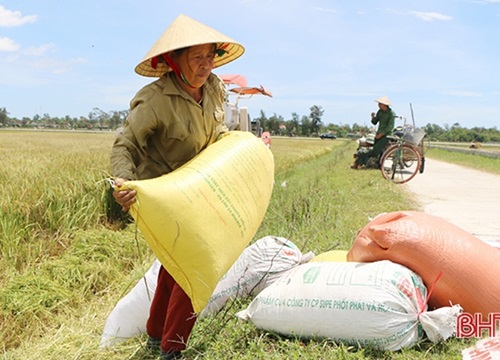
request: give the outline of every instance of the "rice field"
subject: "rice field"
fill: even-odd
[[[0,348],[1,359],[152,359],[157,358],[145,349],[146,336],[138,336],[108,349],[99,349],[100,338],[106,318],[115,305],[136,283],[151,265],[154,257],[133,222],[116,207],[109,194],[109,155],[114,137],[112,133],[33,132],[1,130],[0,135],[0,192]],[[417,208],[415,203],[395,185],[384,180],[378,171],[352,171],[349,167],[355,147],[355,142],[339,139],[334,141],[275,137],[271,147],[276,162],[275,185],[269,209],[254,239],[274,235],[290,239],[304,252],[311,251],[317,254],[334,249],[349,249],[359,229],[373,217],[382,212]],[[397,352],[381,351],[368,347],[358,348],[323,339],[304,341],[258,330],[249,323],[238,321],[233,315],[247,304],[247,300],[237,300],[216,316],[198,321],[185,354],[187,359],[422,359],[459,359],[463,348],[470,346],[473,342],[455,339],[437,344],[424,341],[413,348]]]

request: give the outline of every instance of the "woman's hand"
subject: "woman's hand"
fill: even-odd
[[[129,210],[131,205],[136,201],[136,190],[120,190],[120,188],[127,179],[117,178],[114,181],[114,187],[113,196],[117,202],[117,203],[121,205],[124,212]]]

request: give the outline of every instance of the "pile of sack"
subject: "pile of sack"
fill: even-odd
[[[267,236],[248,246],[220,281],[200,317],[214,315],[232,299],[249,296],[252,300],[250,305],[236,314],[239,318],[250,321],[260,329],[303,338],[327,338],[358,346],[368,345],[385,350],[395,350],[410,347],[426,337],[435,343],[455,335],[457,317],[462,312],[482,314],[485,318],[491,313],[499,311],[500,287],[497,277],[500,272],[500,251],[444,219],[423,213],[410,211],[399,211],[380,215],[368,223],[358,234],[350,250],[332,251],[315,256],[311,253],[303,254],[290,240],[274,236]],[[150,300],[153,296],[159,263],[155,263],[129,294],[119,302],[106,322],[101,345],[108,346],[139,333],[145,332]]]

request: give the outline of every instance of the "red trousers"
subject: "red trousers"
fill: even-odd
[[[152,338],[161,339],[161,350],[166,352],[181,351],[185,349],[188,339],[196,321],[196,317],[190,299],[181,287],[175,281],[162,265],[159,270],[157,286],[150,309],[150,314],[146,326],[147,333]]]

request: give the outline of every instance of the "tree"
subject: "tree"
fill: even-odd
[[[316,133],[316,135],[319,131],[319,127],[323,125],[321,118],[323,116],[324,112],[324,111],[321,106],[313,105],[310,109],[310,113],[309,117],[311,122],[311,129],[312,133]]]
[[[312,123],[309,116],[303,116],[301,122],[301,134],[304,136],[310,136],[313,131],[312,130]]]
[[[434,124],[427,124],[424,129],[426,133],[428,139],[432,140],[436,140],[441,139],[439,140],[444,140],[444,137],[443,137],[446,132],[445,130],[438,125]]]
[[[95,126],[93,127],[97,126],[100,129],[107,128],[109,127],[110,119],[110,115],[104,111],[96,107],[93,110],[89,115],[89,119],[91,122],[95,122]]]
[[[268,125],[265,129],[274,135],[279,133],[279,124],[283,122],[283,118],[281,116],[277,116],[275,112],[268,120]]]
[[[0,109],[0,123],[2,126],[6,126],[8,121],[8,113],[5,107],[1,108]]]
[[[263,110],[260,111],[260,116],[256,118],[254,118],[254,121],[258,121],[260,124],[260,125],[264,130],[269,131],[269,126],[267,118]]]
[[[124,125],[126,121],[127,115],[128,117],[129,111],[127,110],[124,110],[120,111],[111,111],[110,114],[110,121],[109,125],[111,129],[116,129],[119,127]]]
[[[294,112],[294,113],[290,114],[292,115],[292,119],[287,123],[289,123],[287,127],[288,130],[290,135],[300,135],[300,118],[298,114]]]

